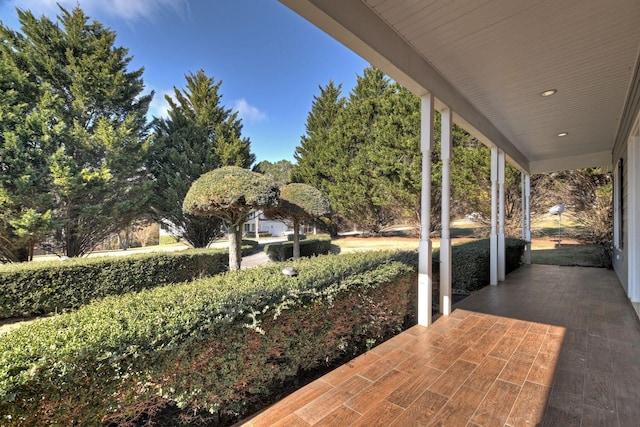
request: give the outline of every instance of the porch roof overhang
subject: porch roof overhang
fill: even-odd
[[[498,146],[516,166],[529,173],[612,165],[629,133],[640,108],[640,0],[553,1],[547,0],[421,0],[279,0],[284,4],[342,43],[417,95],[431,93],[436,99],[436,108],[449,107],[454,113],[454,120],[489,146]],[[555,95],[544,97],[540,93],[549,89],[558,90]]]

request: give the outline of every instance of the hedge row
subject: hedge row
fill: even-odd
[[[287,241],[294,241],[295,237],[295,235],[293,234],[288,234],[287,237]],[[300,241],[308,239],[306,238],[308,237],[304,234],[299,234],[299,239]]]
[[[368,252],[299,260],[291,265],[300,273],[295,277],[284,276],[279,265],[228,273],[188,283],[161,287],[104,299],[72,312],[22,326],[2,336],[0,347],[0,425],[56,425],[137,424],[162,420],[164,424],[197,423],[208,425],[244,416],[256,410],[300,373],[362,351],[396,333],[411,319],[416,280],[415,275],[416,254]]]
[[[300,242],[300,253],[301,257],[310,257],[330,253],[331,247],[331,238],[327,236],[314,236]],[[271,261],[285,261],[293,257],[293,242],[277,243],[266,245],[264,249]]]
[[[5,318],[38,315],[76,309],[95,299],[111,295],[117,295],[172,283],[182,282],[218,274],[228,269],[228,254],[227,250],[202,249],[150,254],[139,254],[122,257],[82,258],[60,261],[36,262],[4,265],[0,267],[0,319]],[[251,246],[243,243],[243,252],[253,250]]]
[[[470,292],[482,288],[490,283],[490,239],[480,239],[452,246],[452,287],[457,290]],[[519,239],[507,238],[505,241],[506,274],[518,268],[522,263],[522,257],[524,252],[525,242]],[[439,250],[435,250],[433,254],[433,273],[439,273]]]

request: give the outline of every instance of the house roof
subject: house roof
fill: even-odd
[[[611,165],[627,137],[640,106],[640,0],[340,0],[280,0],[286,5],[332,36],[417,95],[433,93],[437,108],[451,107],[456,121],[486,144],[499,146],[513,163],[531,173],[595,166]],[[543,97],[540,93],[552,89],[557,91],[553,96]]]

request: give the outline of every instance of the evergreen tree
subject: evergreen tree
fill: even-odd
[[[236,166],[247,169],[254,161],[255,157],[250,151],[250,141],[246,138],[241,138],[242,123],[235,113],[221,105],[221,96],[219,92],[221,83],[205,75],[204,71],[200,70],[195,74],[186,75],[186,87],[180,90],[174,87],[174,98],[166,96],[169,105],[168,118],[155,120],[156,137],[152,144],[148,169],[155,182],[155,187],[152,203],[153,210],[164,227],[181,236],[195,247],[205,247],[222,235],[221,227],[222,223],[219,218],[193,215],[183,212],[182,208],[183,200],[192,183],[203,174],[223,166]]]
[[[47,93],[44,85],[39,85],[29,74],[14,51],[20,41],[18,35],[0,24],[0,127],[0,262],[26,261],[31,259],[34,244],[53,231],[51,199],[48,195],[46,169],[46,142],[43,137],[43,130],[55,126],[51,110],[54,98],[41,96]]]
[[[320,188],[327,194],[338,215],[358,224],[366,230],[375,232],[387,225],[399,222],[420,223],[422,156],[420,149],[420,99],[398,84],[389,80],[378,69],[366,68],[346,102],[341,100],[340,108],[326,108],[335,105],[336,92],[321,88],[321,96],[315,98],[307,122],[307,132],[295,154],[298,164],[294,169],[294,179]],[[441,207],[440,115],[436,113],[434,119],[434,141],[432,153],[431,231],[440,228]],[[456,147],[476,146],[471,136],[454,124],[452,170],[456,170]],[[452,180],[452,194],[466,195],[463,189],[467,180],[474,182],[473,173],[466,173],[464,179]],[[325,114],[326,111],[335,111],[335,115]],[[475,168],[475,163],[471,161],[469,167]]]
[[[272,163],[272,162],[266,160],[260,162],[254,166],[253,171],[266,175],[274,181],[281,188],[290,183],[291,183],[291,176],[294,165],[288,160],[283,159]]]
[[[339,115],[331,130],[329,142],[325,149],[336,162],[331,173],[335,181],[330,185],[328,193],[332,206],[344,216],[359,224],[364,229],[375,233],[391,222],[394,216],[393,207],[387,202],[390,192],[380,191],[383,184],[379,167],[379,156],[375,152],[380,130],[381,121],[390,110],[390,97],[392,90],[390,81],[382,72],[374,68],[366,68],[362,76],[358,76],[356,85],[350,94],[346,106]]]
[[[12,69],[10,76],[3,79],[3,96],[12,99],[5,107],[24,114],[2,121],[2,143],[14,146],[11,153],[3,153],[3,160],[11,172],[2,183],[2,190],[13,206],[13,211],[28,217],[10,219],[7,234],[29,236],[27,247],[55,227],[54,238],[67,256],[78,256],[88,253],[103,238],[126,225],[143,210],[148,189],[143,170],[148,130],[145,116],[152,96],[141,96],[144,85],[141,77],[143,70],[127,71],[130,61],[125,48],[114,46],[116,34],[96,21],[91,22],[78,6],[70,12],[61,7],[56,23],[45,17],[37,19],[30,11],[17,10],[22,33],[14,32],[0,24],[3,69]],[[38,181],[32,188],[32,205],[26,204],[19,188],[25,180]]]
[[[319,86],[320,94],[314,97],[305,127],[307,133],[302,136],[300,146],[296,147],[294,157],[297,163],[292,171],[292,181],[308,184],[327,193],[329,185],[336,182],[331,173],[336,163],[336,159],[332,157],[327,148],[331,131],[338,116],[344,108],[345,100],[341,95],[341,85],[336,86],[332,80],[325,87]]]

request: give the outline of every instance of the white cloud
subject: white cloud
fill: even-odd
[[[153,21],[154,17],[167,9],[176,14],[182,19],[190,18],[190,9],[188,0],[14,0],[13,5],[22,9],[30,10],[37,16],[44,14],[53,18],[59,11],[57,4],[58,3],[69,11],[78,4],[91,18],[101,19],[98,17],[108,15],[131,22],[143,19]]]
[[[251,105],[243,98],[233,101],[234,108],[238,113],[240,118],[244,121],[251,123],[258,123],[267,120],[267,114],[256,107]]]
[[[167,95],[172,96],[174,92],[173,90],[156,90],[152,100],[149,106],[148,116],[150,120],[152,117],[163,118],[167,118],[168,114],[169,104],[164,96]]]

